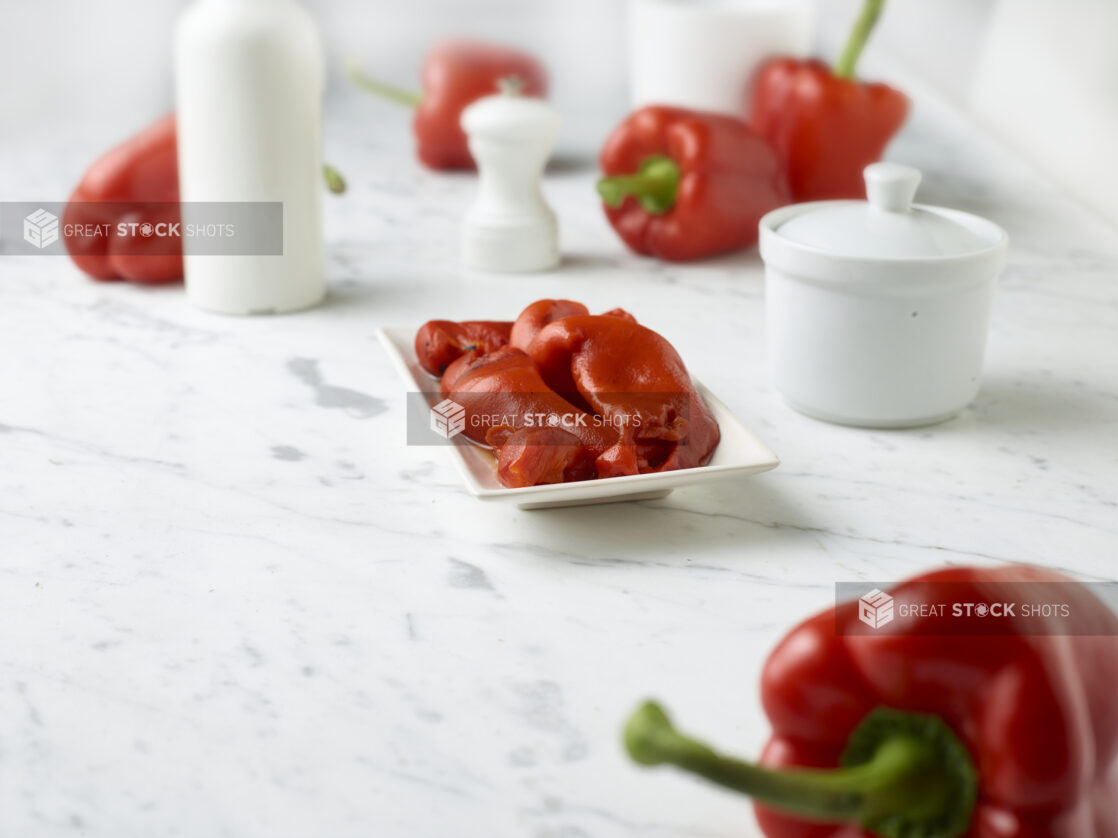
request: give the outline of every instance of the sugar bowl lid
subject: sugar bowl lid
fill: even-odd
[[[881,281],[894,283],[906,281],[967,282],[996,274],[1004,263],[1009,237],[997,224],[968,213],[945,208],[912,204],[922,174],[912,167],[885,162],[870,164],[864,171],[868,201],[838,200],[796,204],[769,212],[760,222],[760,253],[766,265],[807,278],[842,282]]]
[[[931,258],[962,255],[982,251],[992,243],[969,226],[945,215],[936,209],[912,205],[921,177],[920,170],[899,164],[883,162],[869,165],[864,172],[868,201],[830,201],[819,204],[816,209],[798,214],[779,226],[777,231],[782,237],[799,244],[831,253],[868,258]]]

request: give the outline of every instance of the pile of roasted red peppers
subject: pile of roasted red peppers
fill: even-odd
[[[596,316],[577,301],[543,299],[529,305],[515,321],[429,321],[416,333],[415,350],[422,368],[440,379],[442,396],[465,408],[463,436],[495,451],[499,482],[510,488],[700,467],[708,462],[720,440],[718,425],[695,388],[679,355],[668,341],[619,308]]]

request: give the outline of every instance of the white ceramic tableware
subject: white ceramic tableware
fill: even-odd
[[[949,419],[974,399],[979,387],[995,282],[1005,262],[1008,235],[994,223],[964,212],[912,204],[921,173],[894,163],[875,163],[865,169],[868,201],[825,201],[788,206],[769,213],[760,221],[760,253],[765,263],[767,350],[775,385],[793,408],[824,421],[867,427],[912,427]]]
[[[810,0],[630,0],[629,17],[631,94],[634,107],[659,103],[742,116],[749,111],[750,83],[759,65],[766,59],[782,55],[805,56],[811,47],[813,12]]]
[[[779,465],[779,459],[767,446],[739,421],[727,407],[697,381],[697,388],[720,427],[721,439],[708,465],[690,469],[512,489],[501,486],[497,479],[495,461],[489,452],[456,436],[447,447],[470,493],[482,500],[513,503],[524,509],[532,509],[663,498],[676,488],[713,480],[750,475],[770,470]],[[431,404],[438,400],[438,383],[420,367],[414,351],[415,327],[388,327],[378,330],[378,337],[408,388],[432,396]]]
[[[466,216],[462,231],[462,263],[465,268],[479,271],[516,273],[549,270],[559,263],[557,218],[543,197],[540,180],[559,127],[559,116],[552,106],[542,99],[520,95],[520,85],[511,79],[501,81],[501,92],[477,100],[463,111],[460,124],[468,137],[470,151],[478,166],[479,194]]]
[[[175,32],[175,64],[178,161],[183,230],[228,227],[228,242],[241,245],[231,253],[207,251],[208,238],[183,236],[186,297],[191,304],[204,310],[233,315],[268,314],[301,310],[320,303],[325,293],[321,118],[326,62],[317,26],[302,2],[296,0],[196,0],[183,12]],[[267,204],[277,205],[276,223],[283,236],[278,249],[257,249],[256,238],[266,239]],[[214,204],[244,207],[248,215],[239,228],[234,224],[211,225]]]

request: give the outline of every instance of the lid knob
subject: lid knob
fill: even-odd
[[[871,164],[864,169],[864,176],[868,201],[874,207],[880,210],[899,213],[906,213],[910,211],[914,197],[922,176],[920,171],[914,168],[896,163],[880,162]]]

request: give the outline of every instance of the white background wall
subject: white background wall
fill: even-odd
[[[995,0],[890,0],[876,30],[869,50],[879,50],[890,58],[903,62],[913,72],[961,103],[967,98],[975,70],[978,65],[989,21],[996,4]],[[836,55],[863,0],[817,0],[821,45],[828,55]]]
[[[111,125],[137,125],[171,106],[169,45],[174,18],[188,0],[0,0],[0,144],[17,137],[34,140],[36,132],[63,123],[78,131],[112,132]],[[523,45],[542,56],[552,69],[556,100],[565,112],[599,114],[613,120],[625,106],[625,0],[305,0],[319,17],[335,66],[345,55],[359,56],[369,70],[402,84],[414,84],[418,63],[429,42],[442,35],[465,34]],[[917,71],[959,96],[969,69],[976,61],[989,0],[893,0],[873,48],[904,56]],[[857,10],[861,0],[819,0],[820,41],[834,52]]]
[[[1091,173],[1102,168],[1117,171],[1104,149],[1118,144],[1118,60],[1110,61],[1116,0],[1061,0],[953,0],[891,0],[868,53],[869,66],[894,60],[962,105],[978,104],[980,118],[1118,224],[1118,190]],[[169,46],[174,19],[187,0],[0,0],[0,155],[27,143],[50,142],[59,135],[100,150],[172,107]],[[419,63],[429,43],[442,35],[463,34],[521,45],[541,56],[552,70],[554,97],[568,124],[591,136],[603,135],[627,108],[625,0],[304,0],[320,19],[337,83],[337,69],[347,55],[359,58],[368,71],[401,85],[414,86]],[[1029,81],[1006,93],[1017,74],[1004,65],[1015,52],[1006,21],[1022,15],[1008,13],[1026,2],[1055,18],[1061,35],[1048,39],[1044,56],[1053,72],[1034,72]],[[817,0],[819,48],[827,58],[836,55],[862,0]],[[1055,101],[1064,108],[1057,120],[1048,119],[1043,143],[1036,136],[1031,102]],[[1075,53],[1084,41],[1091,44],[1104,63],[1098,68]],[[1060,131],[1102,136],[1091,144],[1066,142]],[[1084,86],[1097,93],[1091,99],[1077,96]],[[993,63],[987,53],[989,43],[999,52]],[[981,70],[979,99],[971,96]],[[1003,104],[1012,98],[1014,105],[1003,114]],[[1045,120],[1043,106],[1036,119]]]

